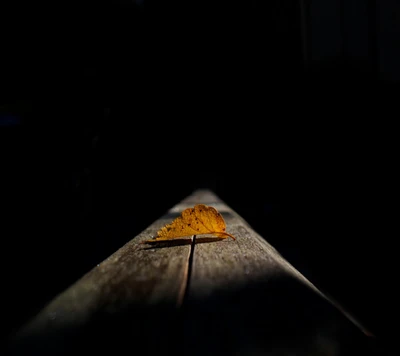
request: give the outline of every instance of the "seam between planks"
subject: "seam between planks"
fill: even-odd
[[[193,235],[191,239],[191,246],[190,251],[188,255],[188,263],[186,264],[187,268],[185,268],[183,279],[180,292],[179,291],[177,306],[180,307],[184,304],[188,297],[190,283],[192,270],[193,262],[194,252],[196,241],[196,235]]]

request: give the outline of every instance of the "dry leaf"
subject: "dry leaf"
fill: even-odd
[[[235,240],[235,237],[226,232],[226,224],[221,214],[213,207],[202,204],[198,204],[192,208],[188,208],[182,211],[181,215],[175,219],[172,223],[166,225],[157,232],[157,236],[150,240],[145,241],[142,243],[171,240],[176,238],[190,236],[194,235],[209,234],[222,238],[226,238],[230,237]]]

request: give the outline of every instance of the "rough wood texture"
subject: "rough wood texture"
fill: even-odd
[[[346,319],[340,309],[292,266],[264,239],[255,232],[244,220],[228,207],[221,205],[221,209],[230,232],[237,237],[236,241],[225,240],[214,244],[196,244],[191,267],[190,288],[185,302],[191,316],[187,323],[189,332],[199,334],[206,330],[204,337],[192,340],[189,335],[184,336],[186,340],[191,340],[192,355],[213,355],[228,354],[251,355],[344,355],[366,351],[364,342],[366,338],[359,330],[366,332],[355,320]]]
[[[82,342],[81,336],[86,339],[85,343],[90,348],[95,346],[86,343],[93,337],[92,343],[99,343],[97,336],[103,335],[106,339],[113,337],[106,332],[107,328],[116,329],[121,329],[121,336],[124,332],[122,325],[128,329],[132,327],[129,318],[133,318],[133,326],[138,321],[146,324],[149,334],[154,326],[150,322],[160,313],[166,313],[181,305],[187,283],[190,246],[186,245],[162,249],[151,249],[138,243],[155,235],[156,231],[171,220],[177,213],[171,213],[161,218],[136,237],[94,268],[64,292],[59,295],[17,334],[15,342],[17,346],[13,351],[18,352],[29,352],[30,347],[37,352],[48,354],[68,354],[73,352],[78,344]],[[105,325],[113,321],[118,321],[119,325]]]
[[[15,336],[11,350],[14,354],[67,355],[79,352],[132,352],[140,350],[141,354],[169,353],[199,355],[335,355],[366,354],[370,349],[370,341],[356,322],[347,317],[279,254],[265,239],[260,236],[234,211],[210,191],[200,189],[175,206],[163,217],[89,272],[52,302]],[[160,227],[171,221],[184,209],[199,203],[215,206],[222,214],[227,224],[227,231],[235,236],[237,240],[227,239],[222,240],[196,236],[170,244],[151,246],[139,243],[152,237]]]

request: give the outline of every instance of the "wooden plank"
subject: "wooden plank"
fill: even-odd
[[[348,317],[292,266],[262,237],[255,232],[240,216],[209,190],[198,190],[170,209],[168,213],[84,276],[67,290],[59,295],[35,318],[18,333],[11,348],[14,355],[71,355],[78,352],[89,352],[93,354],[100,352],[120,353],[139,351],[148,355],[162,354],[227,355],[321,355],[368,354],[370,344],[355,321]],[[237,239],[216,240],[208,237],[194,236],[176,244],[150,246],[139,243],[152,237],[161,226],[172,221],[184,209],[199,203],[214,206],[222,213],[227,225],[227,232],[232,233]]]
[[[174,211],[169,212],[105,260],[96,266],[79,280],[49,303],[35,318],[20,330],[11,344],[10,350],[15,354],[61,354],[66,355],[72,353],[78,345],[93,350],[104,347],[116,349],[118,344],[113,345],[113,340],[117,340],[128,331],[140,335],[140,331],[146,332],[150,336],[155,323],[162,325],[181,303],[186,288],[190,245],[177,246],[167,249],[149,248],[139,243],[152,237],[159,228],[177,216],[180,207],[174,207]]]
[[[339,355],[370,351],[371,341],[365,334],[369,332],[341,309],[333,300],[328,298],[281,256],[278,251],[259,235],[234,211],[219,200],[212,201],[212,197],[208,197],[208,204],[217,203],[227,225],[227,231],[236,237],[235,241],[228,239],[207,244],[195,244],[189,286],[185,306],[188,315],[184,339],[191,345],[192,355],[219,355],[223,354],[264,355]],[[204,334],[202,338],[190,336]]]

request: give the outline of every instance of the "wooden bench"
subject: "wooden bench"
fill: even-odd
[[[21,328],[10,343],[10,353],[17,355],[69,355],[86,352],[91,355],[104,354],[130,354],[235,355],[366,355],[371,348],[371,336],[354,319],[323,294],[276,251],[264,238],[260,236],[234,211],[209,190],[198,190],[173,207],[163,216],[105,260],[101,262],[61,294],[57,296],[32,320]],[[184,209],[199,203],[214,206],[224,217],[228,231],[237,238],[215,241],[208,237],[193,236],[178,244],[147,245],[140,243],[154,236],[159,228],[173,220]]]

